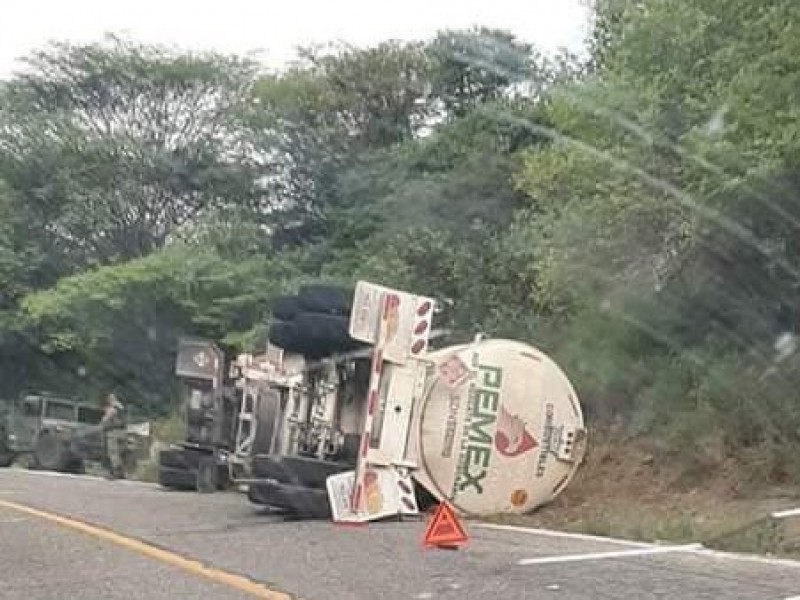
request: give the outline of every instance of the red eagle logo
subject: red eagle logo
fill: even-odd
[[[497,425],[495,435],[495,446],[502,455],[509,457],[515,457],[520,455],[537,447],[538,443],[534,437],[525,429],[525,424],[518,416],[510,414],[501,404],[498,412]]]

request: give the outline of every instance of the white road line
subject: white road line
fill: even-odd
[[[800,516],[800,507],[795,509],[775,512],[770,515],[776,519],[781,519],[791,517]]]
[[[664,548],[656,544],[639,542],[615,538],[598,536],[516,526],[492,524],[476,522],[471,527],[530,534],[540,536],[600,542],[610,543],[645,549],[650,548]],[[753,562],[775,566],[782,566],[792,568],[800,568],[800,561],[786,558],[776,558],[754,554],[737,553],[720,551],[706,548],[699,544],[698,548],[692,551],[695,554],[715,558]],[[800,600],[799,595],[796,600]]]
[[[690,545],[670,546],[644,548],[613,552],[606,552],[583,554],[541,557],[522,559],[517,562],[518,565],[534,565],[597,560],[616,558],[641,556],[680,552],[692,552],[703,547],[699,544],[688,544]]]
[[[480,528],[529,534],[547,537],[553,537],[569,539],[617,544],[638,548],[646,548],[661,547],[654,544],[634,541],[616,538],[606,537],[575,533],[507,525],[484,523],[473,523],[471,526]]]
[[[86,474],[64,473],[52,471],[44,471],[21,469],[13,469],[13,473],[21,474],[25,476],[36,477],[44,477],[70,479],[82,481],[102,482],[116,485],[151,486],[156,486],[153,483],[131,479],[125,479],[109,480],[102,476]]]
[[[65,473],[50,471],[41,471],[22,469],[13,469],[12,471],[16,474],[20,474],[25,476],[38,477],[47,477],[84,480],[89,481],[99,481],[104,480],[104,478],[92,475],[85,474],[85,475],[70,473]]]
[[[703,548],[694,553],[699,555],[730,560],[735,560],[760,563],[775,566],[780,566],[792,568],[800,568],[800,561],[790,559],[774,558],[753,554],[745,554],[720,551]]]
[[[788,598],[783,599],[785,600],[800,600],[800,595],[796,596],[790,597]]]

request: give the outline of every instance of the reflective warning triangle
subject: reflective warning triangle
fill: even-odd
[[[423,541],[424,546],[428,547],[432,546],[450,548],[456,547],[463,544],[467,541],[468,537],[465,530],[459,521],[450,505],[443,501],[438,507],[428,524]]]

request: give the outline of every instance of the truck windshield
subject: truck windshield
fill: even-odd
[[[69,421],[75,420],[75,405],[67,402],[49,400],[46,404],[43,417],[50,419],[55,419]]]

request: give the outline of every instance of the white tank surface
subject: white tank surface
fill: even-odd
[[[580,464],[585,448],[586,436],[581,408],[576,393],[562,370],[547,356],[532,346],[516,341],[496,339],[431,352],[426,358],[433,363],[427,378],[425,396],[414,420],[417,461],[420,468],[414,473],[417,480],[440,500],[446,500],[462,513],[483,516],[502,513],[526,513],[555,498],[568,484]]]

